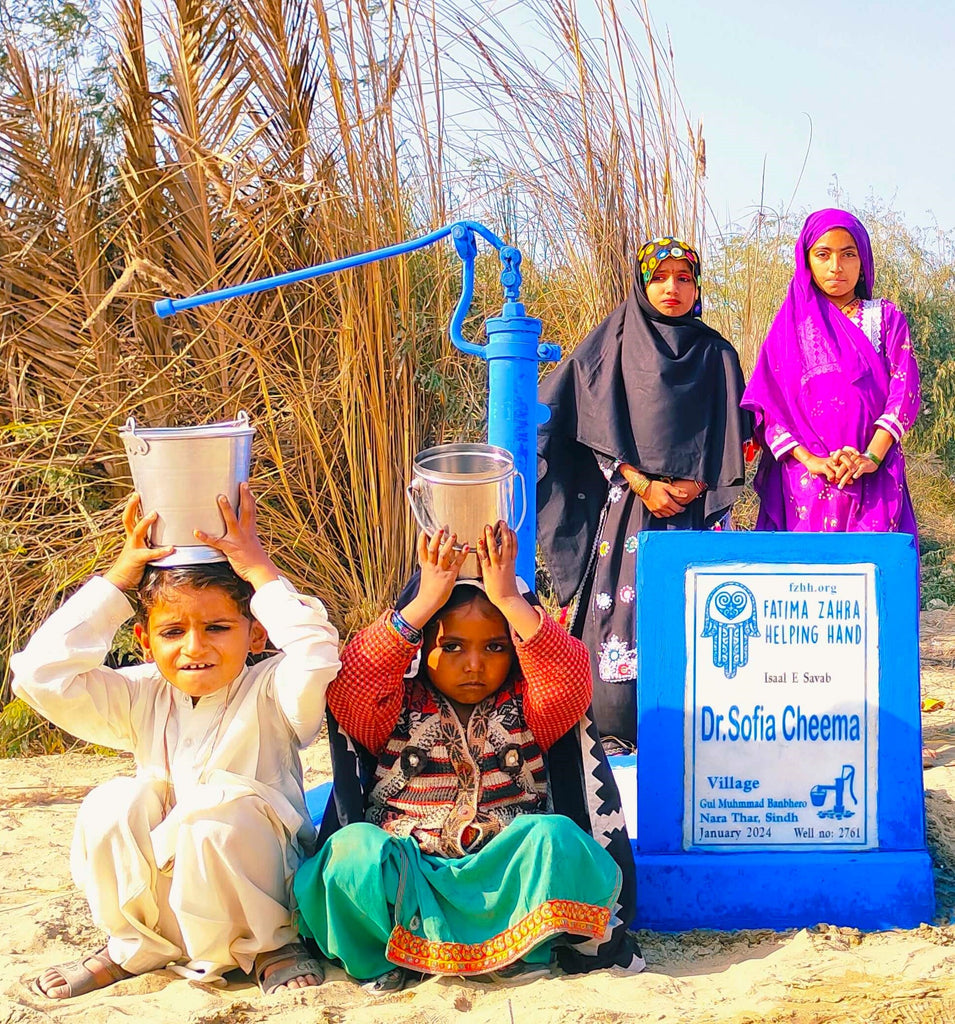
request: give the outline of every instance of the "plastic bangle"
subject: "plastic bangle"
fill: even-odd
[[[400,636],[409,643],[416,645],[421,643],[423,639],[423,631],[413,626],[405,620],[398,611],[394,611],[391,617],[391,625]]]
[[[868,459],[875,463],[877,468],[881,466],[883,460],[869,449],[867,449],[864,453],[863,457]]]

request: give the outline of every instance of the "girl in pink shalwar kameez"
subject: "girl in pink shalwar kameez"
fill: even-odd
[[[901,437],[915,422],[920,402],[919,374],[905,317],[889,300],[872,298],[874,267],[868,234],[859,220],[845,211],[828,208],[809,215],[796,244],[796,270],[784,302],[769,331],[741,404],[756,415],[755,435],[763,450],[754,485],[761,500],[756,529],[784,531],[896,531],[916,534],[916,522],[906,482]]]

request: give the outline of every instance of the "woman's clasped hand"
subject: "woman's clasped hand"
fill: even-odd
[[[850,445],[845,445],[824,458],[808,454],[800,460],[809,473],[816,476],[825,476],[828,481],[835,484],[841,489],[847,484],[877,470],[880,463],[869,454],[859,452],[857,448]]]

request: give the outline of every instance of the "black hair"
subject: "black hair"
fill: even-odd
[[[145,627],[148,623],[148,617],[152,609],[170,594],[187,587],[198,589],[217,588],[226,593],[235,603],[242,615],[251,621],[253,617],[250,604],[254,591],[253,586],[239,576],[227,561],[190,566],[179,566],[166,568],[147,566],[136,592],[136,621]]]
[[[437,631],[439,621],[444,614],[453,610],[471,603],[481,598],[489,607],[494,608],[484,591],[479,587],[467,584],[458,584],[453,589],[448,599],[443,606],[434,613],[423,628],[426,645],[430,645]]]
[[[418,678],[427,678],[426,662],[428,653],[434,645],[440,620],[445,614],[458,608],[477,602],[485,604],[489,608],[504,617],[502,612],[492,603],[483,589],[474,585],[461,583],[455,586],[446,602],[428,621],[423,628],[423,642],[418,673]],[[516,679],[520,670],[517,655],[512,643],[512,664],[506,680],[510,683]],[[510,631],[505,618],[505,625],[510,638]]]

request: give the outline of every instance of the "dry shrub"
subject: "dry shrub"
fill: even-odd
[[[761,208],[747,229],[724,235],[713,245],[713,258],[703,265],[704,317],[734,344],[739,354],[745,377],[750,376],[763,340],[782,302],[793,271],[793,250],[798,231],[796,220]]]
[[[637,236],[671,226],[695,234],[703,141],[680,114],[668,57],[650,33],[637,45],[625,25],[644,25],[645,11],[602,6],[607,47],[587,40],[571,7],[546,0],[527,0],[522,21],[538,20],[556,48],[549,71],[540,72],[500,25],[451,0],[426,5],[262,0],[254,6],[175,0],[148,22],[140,0],[115,0],[109,132],[59,72],[9,38],[0,77],[0,176],[7,196],[0,212],[0,353],[6,386],[0,398],[0,660],[5,661],[65,593],[116,554],[120,505],[131,484],[115,431],[130,414],[149,426],[205,422],[247,410],[257,428],[253,476],[265,539],[294,583],[325,598],[334,621],[348,634],[390,600],[411,567],[413,529],[402,491],[415,451],[448,437],[483,435],[484,370],[451,349],[445,332],[458,291],[459,262],[446,246],[158,321],[150,304],[164,294],[189,294],[389,245],[463,217],[484,219],[535,259],[525,262],[528,311],[545,319],[547,333],[568,344],[621,296]],[[470,334],[478,337],[480,316],[500,308],[499,263],[482,254]],[[465,105],[485,101],[480,129]]]
[[[921,598],[923,608],[930,601],[943,601],[948,605],[955,605],[955,483],[939,457],[933,453],[908,452],[907,457],[907,477],[919,527],[919,540],[921,571]]]

